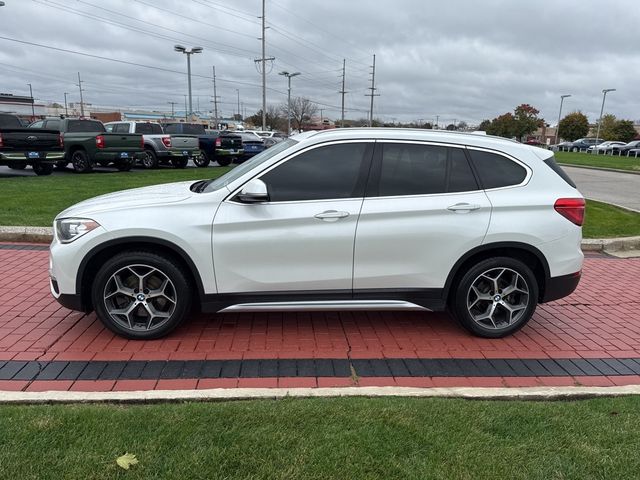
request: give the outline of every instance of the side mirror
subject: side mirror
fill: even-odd
[[[236,197],[240,202],[247,203],[260,203],[269,201],[269,197],[266,184],[261,179],[253,179],[247,183],[237,195]]]

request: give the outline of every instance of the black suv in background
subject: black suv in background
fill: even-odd
[[[605,140],[593,138],[580,138],[571,143],[569,150],[573,152],[586,151],[590,147],[597,145],[603,142]]]

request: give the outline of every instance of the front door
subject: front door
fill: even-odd
[[[361,207],[374,144],[360,141],[334,143],[313,147],[285,160],[258,176],[267,186],[270,201],[257,204],[243,204],[234,195],[222,203],[214,219],[213,238],[214,265],[219,293],[302,292],[344,296],[351,295],[353,267],[353,251],[356,227]]]

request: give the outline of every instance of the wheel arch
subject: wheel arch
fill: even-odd
[[[550,275],[550,269],[547,261],[543,253],[533,246],[524,243],[516,242],[497,242],[488,244],[481,245],[471,250],[456,261],[447,278],[444,289],[444,298],[447,302],[450,300],[452,289],[460,278],[470,266],[488,258],[499,256],[514,258],[522,261],[531,268],[537,280],[539,293],[538,298],[539,303],[544,298],[546,285]]]
[[[136,236],[138,237],[126,237],[108,241],[93,248],[81,261],[76,279],[76,292],[80,294],[82,306],[85,311],[93,310],[91,299],[91,283],[86,281],[94,276],[107,259],[118,253],[129,250],[145,250],[165,255],[170,257],[184,267],[191,280],[196,287],[196,302],[204,297],[204,287],[200,275],[194,262],[182,248],[171,242],[161,239],[150,237]]]

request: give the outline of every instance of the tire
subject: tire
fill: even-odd
[[[536,309],[539,289],[535,275],[529,267],[520,260],[507,257],[495,257],[481,261],[469,269],[455,285],[450,304],[451,310],[462,326],[475,335],[485,338],[501,338],[518,331],[529,321]],[[504,295],[505,289],[517,287],[512,293]],[[509,313],[508,307],[522,307]],[[483,318],[484,314],[492,313],[491,318]]]
[[[98,317],[109,330],[128,339],[146,340],[159,338],[169,333],[184,321],[190,312],[192,300],[192,291],[188,275],[184,269],[172,259],[146,251],[125,251],[107,260],[97,273],[91,288],[92,302]],[[143,292],[139,291],[140,285],[142,281]],[[155,292],[156,297],[148,297]],[[128,309],[132,310],[128,313],[124,313]]]
[[[131,160],[122,161],[117,164],[116,167],[119,171],[123,172],[130,171],[135,163],[135,159],[129,159]]]
[[[188,158],[175,158],[170,161],[175,168],[182,169],[186,168],[186,167],[188,163]]]
[[[216,158],[216,162],[217,162],[219,166],[225,167],[230,165],[231,164],[233,159],[230,157],[220,157]]]
[[[9,168],[15,170],[22,170],[26,169],[27,165],[26,161],[15,160],[13,161],[9,161],[8,164]]]
[[[39,163],[33,164],[32,167],[37,176],[43,176],[50,175],[53,171],[54,167],[54,163]]]
[[[211,162],[211,161],[208,155],[204,152],[203,152],[199,155],[194,157],[193,160],[196,167],[203,168],[208,167]]]
[[[77,150],[72,153],[71,158],[71,162],[75,171],[79,173],[88,173],[92,171],[93,167],[86,152],[83,150]]]
[[[149,148],[145,148],[144,155],[141,161],[142,165],[145,169],[154,169],[158,167],[158,159],[156,154],[154,150]]]

